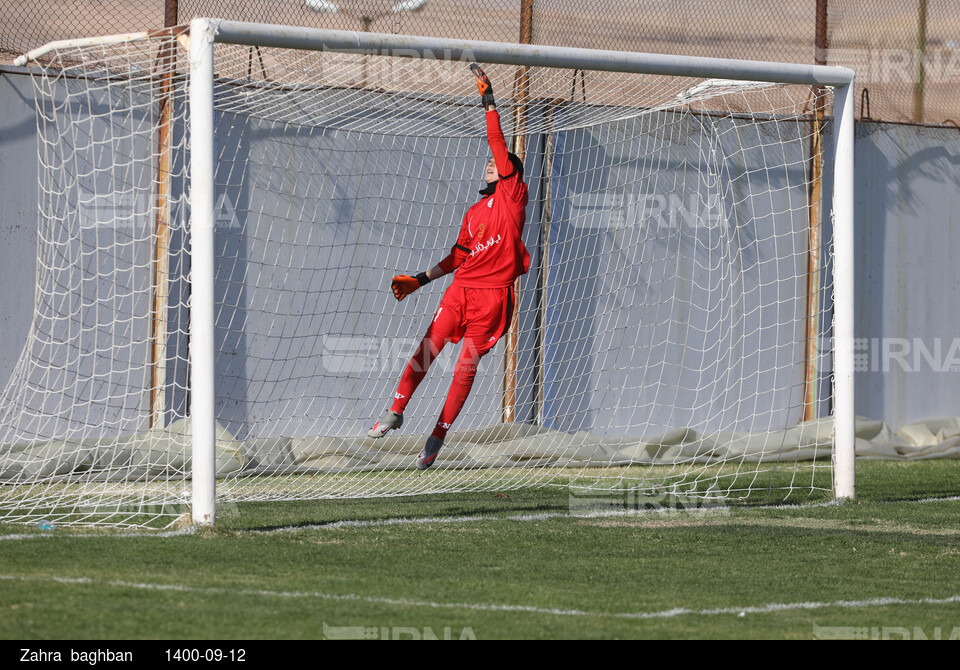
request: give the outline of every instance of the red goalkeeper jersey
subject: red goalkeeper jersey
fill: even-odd
[[[500,177],[494,193],[484,197],[467,211],[453,252],[455,256],[467,255],[455,272],[452,284],[467,287],[494,288],[511,286],[516,278],[529,270],[530,257],[521,238],[525,219],[525,209],[528,202],[528,188],[510,162],[498,112],[492,109],[486,115],[488,139]]]

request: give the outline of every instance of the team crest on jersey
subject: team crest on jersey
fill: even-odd
[[[495,199],[491,196],[488,200],[488,208],[492,208],[494,200]]]
[[[484,235],[485,231],[485,226],[482,222],[479,226],[478,231],[476,237],[482,239]]]

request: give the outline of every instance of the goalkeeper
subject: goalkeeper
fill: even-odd
[[[422,470],[431,466],[442,446],[447,432],[459,414],[472,387],[480,359],[494,346],[508,328],[514,307],[513,281],[529,269],[529,255],[521,239],[529,190],[523,180],[523,166],[518,156],[508,152],[489,80],[477,64],[469,66],[476,79],[485,110],[488,140],[493,156],[486,165],[481,199],[467,211],[456,243],[449,254],[434,267],[415,276],[400,275],[393,278],[391,286],[396,299],[400,301],[424,285],[456,270],[452,283],[445,292],[431,324],[402,375],[393,405],[368,433],[368,437],[379,438],[402,425],[404,409],[433,361],[446,344],[463,341],[448,395],[433,432],[417,459],[417,467]]]

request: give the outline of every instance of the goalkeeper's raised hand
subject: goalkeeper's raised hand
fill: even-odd
[[[421,272],[415,276],[403,275],[396,276],[392,279],[391,286],[395,298],[399,301],[401,301],[407,296],[413,293],[422,286],[425,285],[431,281],[428,277],[426,272]]]
[[[491,83],[489,79],[482,69],[478,64],[474,63],[470,65],[470,69],[476,78],[477,87],[480,93],[485,110],[489,110],[495,106]]]

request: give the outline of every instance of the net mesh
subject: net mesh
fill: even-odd
[[[494,85],[505,133],[523,155],[530,198],[523,238],[532,258],[530,271],[519,280],[513,333],[482,360],[473,390],[433,469],[418,477],[413,463],[446,397],[456,353],[447,347],[408,406],[402,430],[378,441],[364,436],[392,399],[400,374],[433,317],[449,278],[431,284],[399,304],[388,291],[392,275],[430,268],[451,249],[489,158],[484,118],[465,62],[217,45],[215,90],[217,471],[219,501],[403,495],[563,484],[586,497],[677,496],[716,502],[804,497],[831,489],[832,423],[829,414],[830,250],[810,245],[811,196],[818,153],[810,87],[483,64]],[[164,522],[184,512],[190,486],[189,370],[190,262],[186,55],[172,37],[53,52],[35,79],[42,168],[35,320],[25,349],[0,402],[0,512],[8,517],[132,523]],[[811,260],[824,264],[815,283],[807,284]]]

